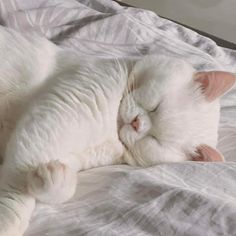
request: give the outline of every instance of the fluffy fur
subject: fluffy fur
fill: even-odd
[[[179,59],[162,56],[150,56],[133,63],[127,63],[116,60],[105,60],[93,58],[81,58],[73,52],[63,50],[44,39],[32,35],[24,37],[17,33],[4,28],[0,28],[0,52],[2,56],[0,71],[0,120],[1,124],[0,141],[0,152],[4,160],[1,172],[0,185],[0,236],[19,236],[23,234],[28,225],[30,217],[35,205],[35,200],[51,204],[64,202],[70,199],[75,192],[77,180],[75,175],[79,171],[94,167],[115,164],[126,163],[131,165],[148,166],[164,162],[171,162],[191,160],[193,156],[197,160],[206,160],[206,154],[209,161],[216,152],[220,161],[222,156],[214,149],[217,141],[217,130],[219,119],[219,108],[218,97],[232,86],[220,90],[216,97],[209,102],[206,98],[213,95],[208,88],[208,81],[198,74],[198,78],[195,70],[186,62]],[[231,79],[232,84],[236,81]]]

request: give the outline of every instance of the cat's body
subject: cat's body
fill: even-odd
[[[187,63],[181,60],[162,56],[154,56],[145,58],[136,63],[126,63],[115,60],[103,60],[88,57],[81,59],[74,53],[60,49],[46,40],[33,36],[23,37],[17,33],[0,28],[0,53],[4,60],[0,67],[0,119],[1,123],[0,142],[0,152],[4,159],[0,181],[0,236],[11,236],[22,235],[26,228],[35,204],[35,199],[48,203],[59,203],[68,200],[74,193],[77,180],[75,172],[94,167],[114,164],[127,163],[133,165],[148,166],[163,162],[170,162],[190,160],[194,155],[202,161],[213,155],[215,160],[220,160],[221,156],[214,150],[217,140],[217,129],[219,117],[219,105],[216,97],[222,94],[231,86],[222,85],[219,93],[215,94],[210,89],[216,85],[209,86],[208,75],[197,75],[196,82],[193,78],[197,72]],[[232,84],[236,81],[228,74],[229,80],[228,84]]]
[[[126,80],[128,71],[119,67],[115,60],[101,60],[90,58],[81,60],[73,52],[61,50],[45,40],[39,45],[30,42],[22,37],[21,40],[25,42],[25,45],[16,41],[12,43],[0,42],[5,47],[9,47],[12,51],[6,49],[4,63],[5,64],[1,64],[0,71],[1,76],[0,81],[1,85],[0,90],[0,113],[1,129],[0,136],[1,156],[4,157],[6,144],[20,117],[26,109],[32,114],[31,118],[36,120],[34,125],[38,123],[37,117],[38,113],[46,119],[45,126],[41,126],[42,130],[53,129],[57,124],[52,117],[56,117],[63,116],[61,126],[65,125],[68,132],[71,123],[71,131],[69,137],[65,138],[64,127],[57,126],[54,131],[62,132],[61,136],[63,147],[68,141],[69,145],[74,142],[76,147],[69,151],[66,148],[66,155],[71,154],[72,158],[85,150],[89,151],[93,147],[103,147],[106,142],[114,143],[118,143],[117,151],[121,157],[122,151],[120,142],[118,138],[116,123],[119,105],[126,84]],[[53,151],[45,150],[45,145],[43,144],[45,152],[51,158],[45,158],[45,162],[52,160],[52,153],[54,153],[56,159],[65,159],[62,153],[55,153],[55,146],[51,144],[52,140],[45,140],[49,147],[53,147]],[[78,170],[89,168],[100,164],[93,163],[81,165],[73,162],[68,165]],[[30,48],[28,55],[24,53],[24,48]],[[110,69],[105,74],[103,70],[103,66]],[[7,33],[5,35],[11,39],[13,36]],[[44,52],[43,58],[39,51]],[[29,110],[28,106],[35,106]],[[78,117],[77,112],[82,114]],[[81,136],[81,140],[76,139]],[[86,127],[90,126],[91,130]]]
[[[11,51],[6,49],[4,53],[6,57],[0,68],[1,85],[0,118],[2,125],[2,130],[0,137],[1,154],[4,159],[4,164],[1,172],[0,187],[0,235],[11,235],[22,234],[28,222],[28,218],[34,206],[34,197],[30,196],[26,197],[18,192],[30,193],[42,201],[56,203],[62,202],[70,198],[75,191],[77,171],[99,166],[122,163],[123,146],[118,138],[117,127],[117,119],[119,106],[127,81],[127,70],[114,60],[100,60],[91,58],[80,60],[76,54],[69,51],[61,50],[46,40],[41,41],[41,45],[31,42],[34,37],[26,39],[17,34],[12,36],[13,32],[2,29],[2,37],[8,37],[8,43],[0,42],[3,47],[9,47]],[[25,224],[19,221],[17,212],[26,220]],[[25,205],[18,205],[25,200]],[[8,221],[13,227],[7,226]],[[18,228],[13,226],[19,223]],[[5,145],[9,142],[7,150]],[[59,194],[63,187],[63,193]],[[14,205],[12,198],[16,200]],[[28,52],[23,53],[26,48]],[[16,41],[11,43],[11,39]],[[42,52],[46,54],[42,57]],[[45,186],[41,181],[45,181]],[[52,183],[54,187],[49,186]]]

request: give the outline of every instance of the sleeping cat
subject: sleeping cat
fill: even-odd
[[[0,187],[0,236],[19,236],[23,234],[28,225],[36,200],[50,204],[61,203],[70,199],[74,194],[77,183],[76,172],[98,166],[125,163],[144,167],[166,162],[175,162],[191,160],[204,161],[222,161],[223,157],[215,148],[217,141],[217,130],[219,119],[219,97],[231,88],[236,80],[232,74],[225,72],[196,72],[191,65],[180,59],[163,56],[147,56],[132,63],[116,60],[95,59],[90,57],[80,58],[76,53],[61,49],[46,40],[33,35],[27,35],[23,36],[11,30],[0,27],[0,51],[1,55],[0,74],[0,119],[1,123],[0,142],[0,152],[4,160],[1,170]]]

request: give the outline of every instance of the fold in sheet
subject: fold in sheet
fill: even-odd
[[[25,236],[49,236],[112,235],[146,235],[181,236],[186,235],[197,236],[236,235],[236,166],[234,162],[222,163],[190,163],[167,164],[145,169],[125,166],[115,166],[99,168],[79,173],[77,191],[75,196],[70,202],[57,206],[48,206],[39,204],[34,214],[28,230]],[[6,26],[22,32],[36,33],[49,39],[64,48],[70,48],[77,51],[79,55],[90,55],[109,58],[118,57],[133,57],[138,58],[148,54],[166,54],[184,58],[194,65],[197,70],[210,70],[215,69],[236,72],[236,51],[218,47],[213,41],[170,21],[160,18],[152,12],[133,8],[124,8],[110,0],[10,0],[6,1],[2,0],[0,4],[0,15],[1,23]],[[236,87],[222,99],[222,112],[219,136],[219,148],[223,153],[227,160],[236,161]]]

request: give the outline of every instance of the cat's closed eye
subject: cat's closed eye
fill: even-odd
[[[155,108],[151,109],[150,112],[153,113],[157,111],[158,111],[159,107],[160,107],[160,103],[158,103],[156,107],[155,105]]]
[[[158,141],[156,137],[152,134],[149,134],[148,137],[153,140]]]

